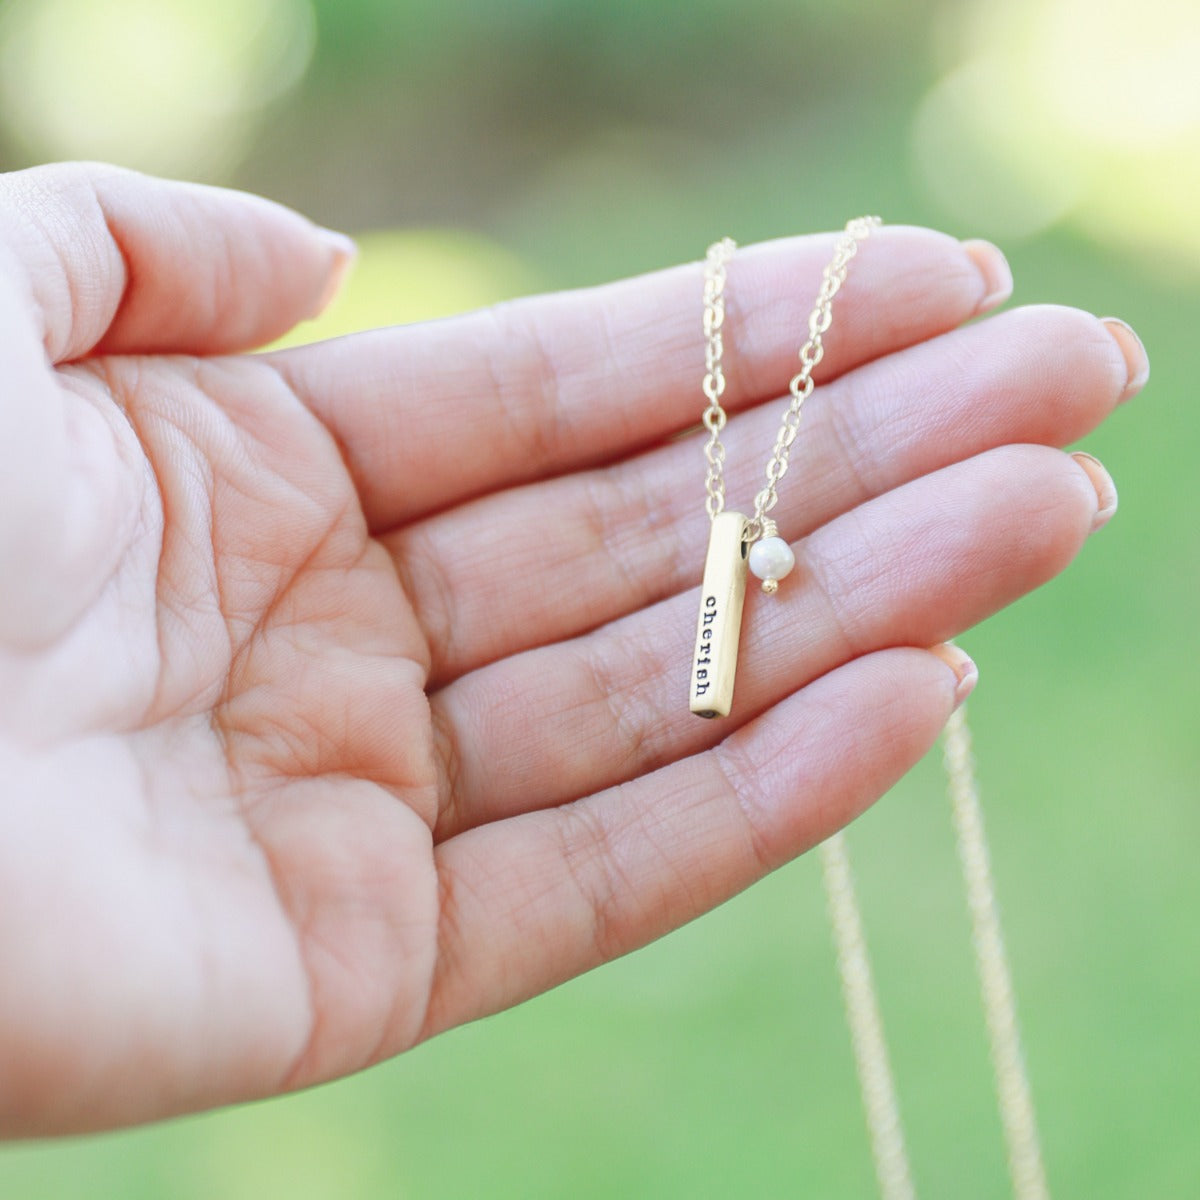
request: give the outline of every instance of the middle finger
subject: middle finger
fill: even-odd
[[[535,646],[571,637],[693,585],[702,569],[707,537],[700,441],[695,436],[612,466],[518,488],[469,503],[395,532],[384,539],[433,650],[431,685],[442,685],[473,669]],[[1040,307],[1015,310],[901,351],[819,388],[805,406],[803,424],[775,514],[783,537],[795,540],[874,496],[956,462],[1012,442],[1066,445],[1091,431],[1124,396],[1137,364],[1127,364],[1112,327],[1077,309]],[[763,469],[784,405],[780,400],[738,416],[726,428],[728,507],[744,511],[763,482]]]

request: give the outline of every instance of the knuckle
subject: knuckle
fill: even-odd
[[[493,335],[484,342],[483,351],[493,394],[504,412],[500,426],[516,442],[513,451],[531,462],[535,469],[544,468],[556,461],[562,441],[559,400],[564,388],[564,366],[553,350],[537,316],[538,308],[521,298],[498,303],[485,310]]]

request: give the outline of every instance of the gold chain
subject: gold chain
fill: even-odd
[[[737,246],[732,239],[726,238],[708,247],[704,272],[704,305],[703,324],[706,343],[706,372],[703,382],[703,391],[709,403],[703,415],[703,422],[710,435],[704,449],[707,465],[706,484],[707,496],[706,507],[711,520],[724,510],[725,494],[723,471],[725,452],[719,436],[727,421],[727,415],[720,402],[726,385],[722,367],[723,347],[722,329],[725,315],[724,292],[728,261]]]
[[[971,756],[965,710],[958,708],[946,728],[945,759],[956,832],[972,924],[973,942],[1014,1194],[1017,1200],[1049,1200],[1029,1083],[1021,1052],[1011,977],[1004,948]],[[886,1043],[843,832],[837,832],[822,844],[820,852],[843,994],[877,1176],[883,1200],[914,1200],[915,1193]],[[832,323],[832,304],[861,241],[882,223],[876,216],[850,220],[825,271],[808,324],[809,336],[799,352],[800,368],[789,384],[790,398],[766,472],[767,483],[755,498],[753,519],[746,523],[743,543],[776,536],[775,525],[766,515],[778,502],[777,485],[787,471],[789,451],[799,431],[802,406],[814,388],[812,373],[824,355],[823,335]],[[713,521],[725,510],[724,447],[719,437],[728,420],[721,401],[727,385],[722,366],[727,266],[737,245],[728,237],[709,246],[704,270],[705,398],[707,512]]]
[[[768,532],[767,514],[777,505],[777,487],[787,470],[790,450],[799,432],[802,406],[815,387],[812,374],[824,355],[823,335],[831,325],[833,300],[845,280],[849,264],[856,254],[861,241],[882,223],[879,217],[869,216],[850,220],[835,245],[833,257],[824,269],[818,295],[808,321],[809,337],[799,350],[800,368],[788,384],[791,397],[766,468],[766,485],[757,493],[747,538],[752,542]],[[723,511],[725,503],[724,463],[725,451],[719,436],[728,421],[721,400],[727,386],[722,365],[725,309],[724,294],[728,263],[737,246],[733,239],[725,238],[709,246],[704,267],[704,309],[703,324],[706,341],[706,370],[702,389],[708,401],[702,420],[710,435],[705,445],[707,510],[711,520]]]
[[[1050,1200],[1041,1150],[1031,1086],[1024,1062],[1018,1026],[1013,982],[1005,948],[973,760],[965,704],[952,713],[944,733],[944,762],[971,926],[974,957],[990,1045],[992,1066],[1015,1200]]]

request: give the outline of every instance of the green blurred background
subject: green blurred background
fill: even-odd
[[[964,637],[984,680],[970,706],[1051,1186],[1057,1197],[1200,1197],[1197,912],[1200,754],[1194,676],[1200,555],[1193,487],[1200,442],[1191,389],[1200,312],[1200,7],[1191,0],[1144,0],[1136,6],[1065,0],[996,3],[658,0],[8,0],[0,5],[0,166],[85,156],[258,190],[360,237],[364,256],[346,294],[309,336],[451,312],[534,290],[586,284],[695,257],[720,233],[750,240],[836,226],[860,210],[998,241],[1011,256],[1019,302],[1058,301],[1130,320],[1154,360],[1150,387],[1087,442],[1114,472],[1122,510],[1064,578]],[[804,859],[677,935],[517,1010],[452,1033],[357,1078],[285,1099],[112,1136],[0,1149],[2,1198],[618,1197],[872,1197],[874,1188],[815,864]],[[920,1195],[995,1199],[1008,1194],[942,781],[932,756],[851,832]]]

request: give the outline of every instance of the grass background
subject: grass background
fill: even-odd
[[[1200,302],[1196,235],[1160,207],[1195,202],[1195,84],[1155,60],[1156,42],[1128,44],[1117,16],[1095,7],[1045,67],[1045,22],[1025,0],[1006,7],[1009,87],[973,111],[937,108],[945,80],[996,46],[997,33],[972,5],[940,3],[709,2],[439,4],[377,0],[258,0],[243,7],[164,0],[153,8],[188,54],[235,60],[250,81],[282,71],[245,20],[306,45],[299,68],[195,126],[195,162],[152,121],[186,99],[182,83],[90,134],[83,109],[121,86],[105,63],[122,54],[146,65],[147,9],[130,0],[107,5],[102,43],[71,59],[71,0],[0,3],[0,91],[33,88],[45,111],[67,105],[58,127],[8,114],[0,150],[5,167],[83,152],[260,190],[361,236],[364,255],[348,293],[313,334],[436,315],[538,289],[580,285],[693,257],[725,231],[743,240],[840,225],[859,210],[999,240],[1014,266],[1017,303],[1056,301],[1126,318],[1143,336],[1154,364],[1151,385],[1086,442],[1116,477],[1122,509],[1064,577],[963,637],[983,676],[970,706],[993,850],[1053,1192],[1093,1200],[1200,1195],[1197,938],[1200,750],[1194,670],[1200,555],[1194,496],[1200,442],[1192,392]],[[208,1200],[410,1197],[871,1197],[874,1189],[815,862],[802,859],[724,907],[654,946],[510,1012],[456,1031],[363,1075],[300,1095],[110,1136],[0,1148],[0,1198]],[[850,837],[921,1196],[998,1198],[1008,1194],[941,773],[934,757],[856,824]],[[1057,69],[1079,96],[1106,82],[1113,103],[1077,136],[1036,102]],[[929,126],[964,155],[931,167],[918,148]],[[1139,54],[1158,107],[1121,90]],[[97,80],[74,85],[79,60],[96,64]],[[1062,178],[1075,188],[1069,205],[1050,199]],[[40,58],[24,51],[35,34],[51,48]],[[1127,137],[1130,113],[1144,123],[1140,143]],[[216,20],[208,52],[194,28]],[[1162,5],[1151,0],[1138,13],[1151,26]]]

